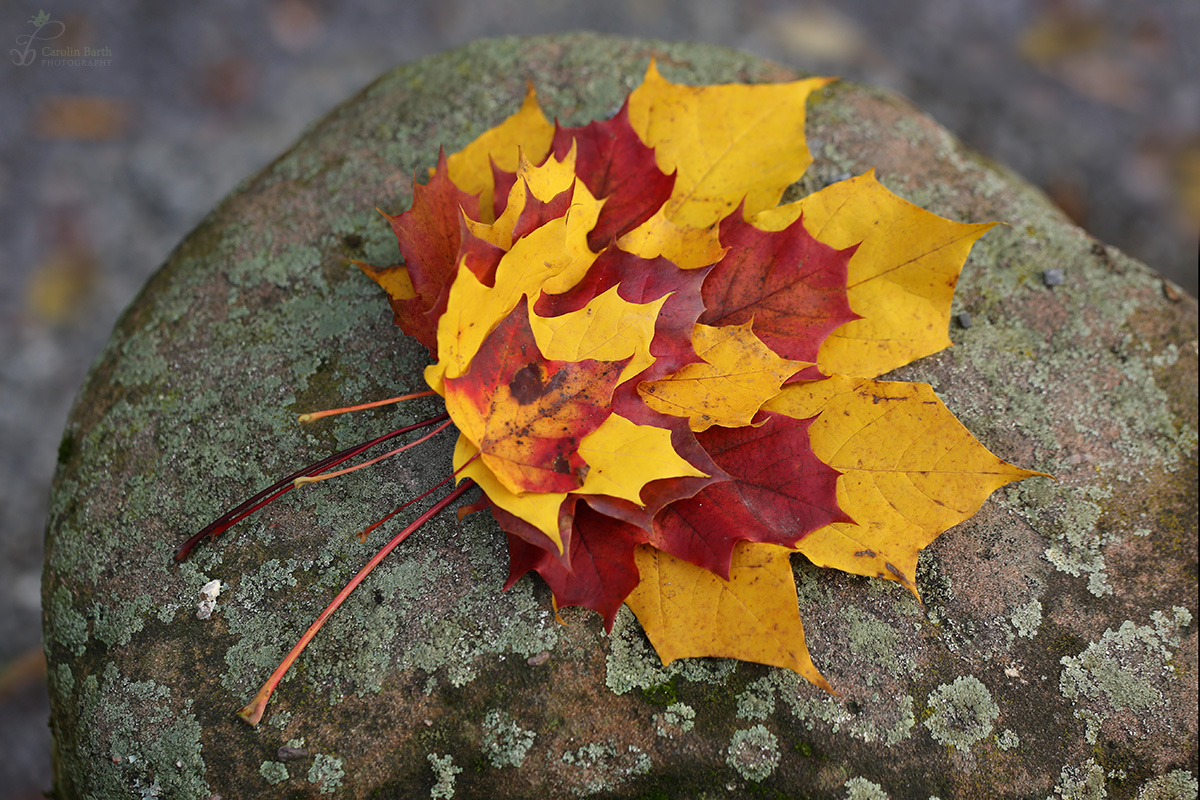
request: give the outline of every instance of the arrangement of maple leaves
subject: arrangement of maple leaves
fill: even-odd
[[[834,184],[791,205],[776,205],[812,161],[804,137],[806,99],[831,79],[757,85],[684,86],[665,81],[652,61],[644,80],[613,118],[574,129],[553,125],[542,114],[532,87],[519,111],[454,155],[440,157],[427,185],[415,185],[412,208],[389,219],[404,263],[362,269],[386,290],[399,328],[426,346],[435,360],[424,373],[459,432],[453,463],[460,485],[379,553],[308,632],[300,648],[345,594],[406,534],[474,483],[509,540],[510,585],[531,570],[546,580],[558,606],[581,605],[599,612],[609,629],[621,604],[630,606],[665,664],[685,656],[724,656],[788,668],[832,692],[808,656],[789,556],[798,551],[818,565],[899,582],[912,591],[918,552],[943,531],[969,517],[1001,485],[1037,474],[1000,461],[975,440],[924,384],[876,381],[878,375],[945,348],[955,282],[973,243],[992,226],[948,221],[894,196],[869,173]],[[313,476],[366,447],[327,459],[291,477]],[[256,722],[271,691],[266,688],[243,713]],[[233,524],[231,511],[191,541]],[[239,509],[273,499],[268,489]]]

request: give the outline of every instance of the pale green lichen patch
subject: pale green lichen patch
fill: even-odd
[[[317,784],[321,794],[333,794],[338,790],[345,775],[342,759],[318,752],[314,758],[307,775],[308,783]]]
[[[952,683],[939,685],[929,696],[926,703],[931,715],[922,722],[935,740],[942,744],[968,751],[972,745],[990,735],[996,719],[999,715],[999,709],[985,685],[972,675],[958,677]]]
[[[191,700],[181,702],[174,698],[170,689],[150,681],[133,681],[121,676],[115,665],[109,663],[100,679],[93,674],[74,684],[75,691],[57,687],[73,696],[74,706],[89,723],[74,731],[74,739],[56,740],[61,756],[65,747],[71,749],[71,769],[87,771],[87,775],[70,775],[74,786],[92,786],[92,796],[119,797],[129,796],[131,791],[158,786],[162,797],[205,798],[210,791],[205,777],[206,767],[201,752],[201,728],[193,713]]]
[[[614,790],[631,778],[649,773],[652,765],[649,756],[639,748],[632,744],[621,750],[609,742],[598,742],[585,745],[575,750],[564,752],[560,759],[562,763],[575,768],[572,791],[577,797]]]
[[[661,660],[651,648],[635,618],[626,606],[622,606],[618,611],[609,640],[609,649],[606,659],[606,683],[609,689],[620,696],[634,689],[647,689],[668,684],[676,677],[693,682],[721,684],[737,670],[737,661],[730,659],[678,659],[666,667],[662,666]]]
[[[521,767],[536,738],[536,732],[523,728],[511,714],[501,709],[491,709],[484,719],[482,727],[482,746],[491,766],[497,769],[507,767]]]
[[[1107,783],[1105,770],[1090,758],[1080,765],[1065,765],[1061,770],[1058,782],[1054,788],[1054,797],[1047,800],[1105,800],[1107,796]]]
[[[1076,656],[1063,656],[1059,685],[1061,693],[1075,704],[1074,715],[1087,724],[1086,739],[1095,744],[1104,721],[1114,714],[1127,711],[1133,715],[1123,715],[1124,727],[1137,736],[1148,736],[1154,725],[1155,711],[1166,703],[1166,683],[1177,679],[1173,665],[1174,651],[1180,644],[1180,631],[1192,622],[1191,613],[1181,607],[1174,607],[1170,616],[1158,611],[1151,614],[1153,626],[1139,626],[1127,619],[1116,631],[1110,629]]]
[[[896,627],[869,615],[860,608],[850,606],[842,610],[841,615],[848,626],[846,639],[852,653],[875,668],[893,676],[897,675],[906,670],[907,663],[901,647],[900,637]],[[866,680],[868,687],[876,684],[876,674],[868,674]]]
[[[1148,781],[1139,788],[1136,800],[1195,800],[1200,789],[1200,783],[1191,772],[1184,770],[1174,770],[1166,775],[1154,778]]]
[[[430,791],[430,797],[436,800],[447,800],[454,797],[455,791],[456,776],[462,772],[462,768],[454,765],[452,754],[441,755],[430,753],[427,758],[434,772],[435,782]]]
[[[109,647],[127,645],[135,634],[143,629],[147,614],[153,603],[150,597],[142,595],[126,602],[114,597],[105,604],[94,602],[89,613],[92,623],[92,636]]]
[[[779,765],[781,756],[777,737],[761,724],[748,729],[735,731],[726,750],[726,763],[747,781],[761,782],[770,776]]]
[[[1005,751],[1014,749],[1020,745],[1020,737],[1016,733],[1009,729],[1005,729],[995,736],[997,748]]]
[[[773,670],[770,675],[771,681],[791,712],[794,719],[810,731],[820,728],[834,734],[844,733],[865,743],[879,742],[889,747],[908,739],[916,723],[914,713],[914,703],[911,695],[885,695],[876,690],[858,700],[861,713],[853,713],[848,709],[845,701],[836,699],[813,687],[797,674],[783,670]]]
[[[661,737],[674,738],[678,735],[691,731],[694,727],[696,714],[693,707],[685,703],[678,702],[668,705],[664,712],[660,714],[655,714],[654,718],[656,722],[656,734]]]
[[[1099,501],[1111,497],[1111,491],[1096,486],[1074,489],[1058,483],[1030,480],[1008,487],[1006,495],[1010,504],[1021,512],[1039,532],[1047,536],[1051,542],[1044,552],[1046,559],[1062,572],[1074,576],[1087,576],[1087,589],[1097,597],[1111,595],[1113,590],[1108,581],[1103,547],[1120,541],[1120,536],[1098,524],[1104,511]]]
[[[1042,614],[1043,608],[1041,602],[1036,598],[1032,598],[1028,603],[1018,607],[1009,620],[1018,635],[1024,638],[1034,638],[1042,621]]]
[[[143,327],[131,335],[121,347],[122,358],[118,360],[112,379],[130,388],[139,387],[149,384],[161,384],[169,373],[168,361],[160,354],[162,347],[162,338],[160,330],[155,323]]]
[[[284,763],[276,761],[265,761],[260,765],[259,772],[262,776],[269,784],[274,785],[289,779],[290,777],[289,771]]]
[[[58,586],[51,596],[46,635],[48,640],[61,646],[78,656],[83,654],[86,649],[89,637],[86,617],[74,608],[71,592],[64,586]]]
[[[855,777],[847,780],[843,785],[846,790],[845,800],[889,800],[889,796],[880,785],[861,777]]]
[[[759,679],[751,684],[737,696],[737,717],[741,719],[764,720],[775,710],[775,700],[774,687],[769,676]]]

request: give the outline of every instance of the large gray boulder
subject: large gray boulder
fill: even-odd
[[[253,729],[234,716],[326,602],[390,534],[383,530],[361,544],[354,533],[448,472],[451,437],[400,462],[296,492],[175,565],[174,547],[218,513],[297,466],[435,411],[434,403],[329,419],[300,429],[295,413],[421,389],[426,352],[395,330],[380,291],[345,260],[395,261],[394,236],[375,210],[407,207],[412,176],[514,111],[531,79],[547,111],[570,125],[609,115],[639,81],[651,55],[670,79],[701,83],[790,79],[788,70],[725,49],[586,36],[483,42],[394,70],[312,128],[295,147],[225,200],[177,249],[123,316],[80,393],[63,438],[47,535],[44,600],[57,798],[529,797],[1195,798],[1197,764],[1197,304],[1141,264],[1085,235],[1026,183],[974,154],[900,98],[878,90],[837,83],[811,100],[809,138],[816,160],[800,190],[873,168],[893,191],[951,219],[1007,221],[975,246],[954,303],[974,324],[950,331],[957,345],[894,376],[929,382],[972,432],[1003,459],[1056,475],[1011,485],[923,553],[918,579],[924,607],[896,584],[821,570],[794,558],[810,651],[841,697],[831,697],[786,671],[721,660],[683,660],[664,670],[628,612],[606,636],[596,615],[570,608],[557,625],[546,588],[529,578],[501,594],[507,564],[503,536],[487,515],[436,518],[391,555],[320,633],[277,692],[262,724]],[[197,619],[198,591],[212,579],[222,583],[214,614]]]

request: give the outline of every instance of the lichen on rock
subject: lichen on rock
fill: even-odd
[[[1076,656],[1063,656],[1059,687],[1064,696],[1076,702],[1075,716],[1087,724],[1087,740],[1096,744],[1102,724],[1115,714],[1123,712],[1124,727],[1136,736],[1146,737],[1155,728],[1153,711],[1166,703],[1165,684],[1178,678],[1172,666],[1174,651],[1181,643],[1180,632],[1193,621],[1190,612],[1181,607],[1173,607],[1171,617],[1160,611],[1151,613],[1152,625],[1138,625],[1127,619],[1117,630],[1109,629]]]
[[[446,474],[448,448],[380,470],[373,478],[309,487],[176,567],[170,557],[181,535],[273,477],[409,418],[379,411],[300,429],[292,414],[410,390],[427,354],[397,336],[374,288],[345,261],[395,262],[394,237],[373,209],[401,212],[409,203],[412,177],[435,161],[437,141],[454,150],[505,117],[533,77],[542,101],[569,125],[612,112],[654,56],[672,77],[692,84],[790,79],[790,71],[715,47],[582,36],[486,42],[399,68],[310,130],[298,145],[232,194],[176,251],[119,323],[73,409],[50,507],[43,603],[58,794],[63,797],[286,797],[338,784],[333,797],[433,793],[464,798],[607,793],[614,798],[652,797],[674,783],[698,798],[751,779],[727,763],[734,732],[776,747],[780,760],[758,787],[766,794],[839,797],[976,798],[981,780],[1022,799],[1083,790],[1099,769],[1108,788],[1152,800],[1194,796],[1195,557],[1195,301],[1167,299],[1150,270],[1078,232],[1031,187],[962,148],[946,131],[888,92],[835,83],[809,106],[814,163],[803,193],[874,166],[891,190],[952,218],[1006,220],[977,246],[959,284],[955,310],[972,313],[971,329],[951,328],[957,346],[892,377],[929,382],[971,430],[1002,457],[1054,473],[1060,479],[1011,487],[924,552],[917,570],[924,607],[895,584],[880,589],[793,558],[808,645],[842,697],[824,696],[785,672],[717,659],[683,659],[663,667],[625,610],[608,637],[596,621],[567,610],[559,627],[546,589],[525,579],[504,594],[504,537],[480,515],[434,520],[375,572],[326,627],[280,689],[266,725],[250,733],[232,714],[387,532],[364,544],[351,534]],[[197,589],[220,577],[220,612],[197,621]],[[907,792],[876,768],[880,762],[938,784]],[[313,763],[277,758],[280,744],[305,740]],[[1050,748],[1031,708],[1062,721]],[[1050,290],[1040,274],[1060,267],[1070,280]]]
[[[745,779],[754,782],[761,782],[771,775],[779,765],[781,756],[777,737],[764,726],[760,724],[749,729],[735,731],[727,748],[726,763]]]
[[[497,769],[507,767],[521,767],[537,736],[536,732],[521,727],[513,716],[502,709],[491,709],[484,719],[482,727],[482,746],[491,766]]]
[[[939,685],[928,697],[927,704],[932,713],[923,723],[935,740],[958,749],[969,750],[972,745],[990,735],[996,719],[999,715],[999,709],[985,685],[973,675],[959,676],[952,683]]]

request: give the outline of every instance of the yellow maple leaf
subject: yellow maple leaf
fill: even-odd
[[[787,549],[773,545],[741,543],[734,549],[729,581],[645,544],[634,551],[641,582],[626,599],[665,665],[679,658],[703,656],[737,658],[791,669],[830,693],[835,693],[810,659],[798,610],[795,583]]]
[[[549,359],[571,361],[586,359],[613,360],[629,359],[621,374],[620,383],[640,373],[656,360],[650,351],[656,318],[667,297],[644,303],[630,303],[620,298],[617,288],[613,287],[590,301],[584,308],[554,317],[531,316],[531,325],[540,350]]]
[[[460,481],[467,479],[473,480],[494,504],[524,520],[547,536],[558,552],[562,553],[563,543],[560,528],[559,510],[569,494],[565,492],[524,493],[519,495],[511,491],[495,476],[484,462],[478,458],[479,450],[465,435],[459,435],[453,457],[453,467]]]
[[[619,240],[620,247],[645,259],[651,259],[662,256],[684,269],[695,269],[705,267],[715,263],[723,257],[725,250],[720,244],[716,225],[700,228],[694,228],[678,224],[669,219],[663,209],[659,209],[651,218]]]
[[[659,168],[666,173],[677,172],[673,193],[663,209],[666,217],[681,225],[704,229],[728,215],[744,198],[745,214],[753,214],[777,204],[786,188],[802,176],[812,161],[804,134],[807,95],[831,82],[830,78],[814,78],[783,84],[687,86],[665,80],[652,60],[642,84],[629,97],[629,119],[642,141],[654,149]]]
[[[783,382],[810,363],[780,358],[754,335],[751,321],[743,324],[720,327],[696,324],[693,333],[693,345],[704,363],[688,365],[664,379],[640,384],[638,390],[648,406],[663,413],[687,417],[693,431],[704,431],[714,425],[737,427],[749,425],[763,404],[778,393]]]
[[[838,328],[823,342],[817,362],[824,373],[874,377],[950,346],[949,330],[951,303],[958,278],[973,243],[997,223],[960,223],[940,217],[894,195],[877,181],[872,170],[860,176],[839,182],[792,204],[763,211],[754,217],[753,224],[765,230],[781,230],[803,214],[805,226],[818,240],[837,248],[858,246],[849,263],[847,291],[851,309],[861,317]]]
[[[491,163],[508,172],[516,170],[522,153],[529,160],[536,163],[541,161],[549,151],[554,128],[540,109],[534,87],[529,85],[521,108],[499,125],[488,130],[465,147],[448,158],[449,178],[461,189],[470,194],[480,194],[480,219],[487,221],[494,219],[493,206],[494,181]]]
[[[790,386],[766,404],[769,409],[802,419],[820,414],[809,430],[813,452],[824,462],[843,473],[838,480],[838,506],[856,522],[832,524],[807,535],[796,548],[817,565],[898,581],[919,596],[914,580],[918,553],[942,532],[972,516],[992,492],[1009,483],[1043,473],[1018,468],[992,455],[945,407],[927,384],[877,381],[839,376]]]
[[[706,477],[705,473],[695,467],[677,453],[673,448],[670,431],[654,426],[637,424],[613,413],[595,431],[584,438],[578,450],[590,469],[578,493],[582,495],[603,495],[641,504],[641,492],[645,485],[656,480],[685,477]]]

